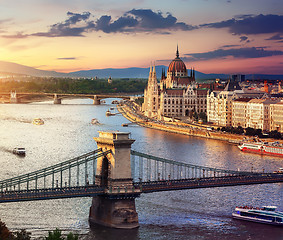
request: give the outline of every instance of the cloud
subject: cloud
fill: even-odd
[[[67,15],[69,18],[63,22],[57,23],[51,26],[48,32],[41,32],[30,34],[30,36],[35,36],[56,37],[75,36],[79,36],[82,37],[84,33],[93,28],[94,26],[93,22],[89,20],[90,16],[91,16],[90,12],[85,12],[81,14],[69,12],[68,11]]]
[[[223,45],[222,48],[228,48],[242,46],[240,45]]]
[[[110,16],[105,15],[101,17],[96,21],[95,30],[98,31],[100,30],[106,33],[119,32],[129,32],[134,30],[132,29],[138,25],[138,21],[134,18],[130,16],[125,16],[121,17],[115,21],[111,21],[111,16]]]
[[[134,16],[138,21],[139,22],[138,27],[141,30],[146,30],[146,31],[150,30],[161,29],[182,30],[186,31],[195,29],[196,27],[187,24],[183,22],[177,22],[177,18],[168,13],[166,17],[163,17],[163,16],[162,12],[160,12],[156,13],[149,9],[134,9],[128,12],[128,14],[130,14]]]
[[[281,34],[278,34],[274,35],[271,37],[267,39],[264,40],[283,40],[283,37],[281,37]]]
[[[246,34],[253,34],[276,33],[283,33],[283,15],[276,15],[268,14],[270,15],[265,15],[259,14],[261,15],[240,15],[237,19],[235,18],[230,19],[225,21],[217,22],[213,23],[203,24],[199,27],[216,28],[228,28],[231,33],[239,35]]]
[[[75,57],[67,57],[63,58],[57,58],[57,60],[77,60],[77,58]]]
[[[241,48],[223,49],[219,49],[212,51],[202,53],[186,54],[185,60],[196,61],[208,60],[212,59],[225,58],[231,56],[235,58],[257,58],[266,57],[270,56],[283,55],[283,51],[275,50],[265,50],[265,47],[253,47],[249,48]]]
[[[90,12],[83,12],[82,14],[70,12],[67,12],[67,19],[62,22],[56,23],[50,26],[48,31],[29,34],[19,33],[11,35],[6,35],[1,37],[18,39],[32,36],[43,37],[84,37],[86,33],[93,31],[101,31],[105,33],[118,33],[116,32],[125,33],[148,32],[153,32],[157,34],[168,34],[172,31],[188,31],[198,28],[195,26],[189,25],[183,22],[178,22],[177,18],[172,15],[173,14],[168,13],[164,17],[162,12],[155,12],[150,9],[133,9],[130,11],[126,12],[121,16],[113,20],[112,16],[104,15],[96,19],[94,17]]]
[[[241,36],[240,38],[240,42],[245,42],[245,41],[249,42],[248,37],[246,36]]]

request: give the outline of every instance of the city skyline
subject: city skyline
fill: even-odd
[[[240,72],[244,74],[252,73],[283,74],[283,2],[279,0],[203,0],[151,1],[143,0],[103,1],[105,2],[87,0],[80,2],[76,0],[64,0],[59,2],[52,0],[42,0],[12,1],[2,0],[1,4],[0,33],[0,61],[12,62],[44,70],[51,70],[62,72],[106,68],[148,67],[151,61],[155,61],[155,65],[167,65],[175,56],[177,43],[179,47],[180,56],[189,68],[193,67],[198,71],[206,73],[231,73]]]

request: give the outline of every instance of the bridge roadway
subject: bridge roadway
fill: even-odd
[[[243,185],[249,185],[271,183],[278,183],[283,182],[283,173],[255,173],[251,175],[231,176],[197,178],[174,180],[146,181],[148,182],[137,182],[133,184],[133,188],[115,187],[116,188],[108,187],[110,188],[94,185],[90,185],[74,187],[61,187],[44,189],[22,190],[19,191],[15,190],[1,192],[0,199],[0,203],[25,201],[46,200],[50,199],[73,198],[82,197],[107,196],[107,198],[116,199],[124,199],[137,197],[142,193],[150,193],[164,191],[170,191],[191,189],[202,188],[223,187]]]

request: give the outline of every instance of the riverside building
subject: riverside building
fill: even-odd
[[[184,62],[180,59],[179,54],[178,45],[177,47],[176,56],[169,65],[167,72],[167,77],[165,74],[165,70],[162,70],[162,74],[160,82],[158,84],[155,66],[150,66],[150,69],[147,87],[144,91],[144,103],[142,107],[144,114],[148,117],[162,120],[166,117],[192,117],[196,113],[198,114],[202,112],[206,113],[207,90],[198,88],[198,85],[195,80],[195,69],[190,69],[190,75],[188,75],[188,71]]]
[[[215,125],[222,126],[233,126],[232,112],[233,106],[232,104],[234,100],[244,98],[254,99],[255,98],[260,99],[268,97],[267,93],[263,92],[255,91],[250,91],[242,90],[237,80],[230,79],[225,88],[224,91],[209,91],[207,95],[207,118],[208,122],[214,123]],[[236,119],[242,124],[244,120],[242,115],[238,114],[235,118]],[[237,107],[244,103],[244,100],[239,100]],[[243,120],[238,120],[241,118]]]

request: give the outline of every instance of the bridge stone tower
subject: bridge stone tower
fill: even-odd
[[[54,100],[53,98],[54,102],[52,103],[57,104],[61,104],[61,98],[59,98],[57,94],[54,94]]]
[[[16,91],[12,92],[11,90],[10,95],[10,103],[18,103],[19,101],[18,100]]]
[[[97,95],[94,95],[93,102],[94,105],[100,105],[100,100]]]
[[[104,157],[97,159],[96,173],[95,180],[95,184],[105,188],[105,195],[93,197],[89,218],[90,223],[95,223],[106,226],[115,228],[130,229],[135,228],[139,226],[138,219],[138,215],[135,208],[135,198],[140,195],[140,190],[133,187],[133,180],[131,174],[131,163],[130,159],[131,145],[134,141],[133,139],[129,139],[129,133],[121,132],[101,132],[100,130],[98,138],[94,138],[97,143],[98,148],[102,148],[104,150],[110,150],[113,152]]]

